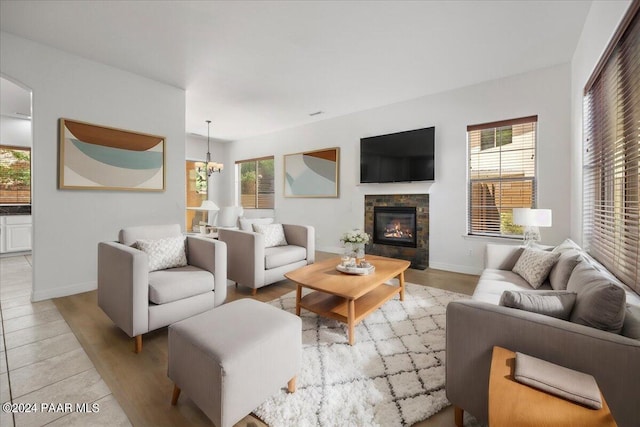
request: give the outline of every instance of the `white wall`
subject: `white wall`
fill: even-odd
[[[571,181],[571,239],[582,245],[582,222],[583,214],[582,181],[583,149],[582,136],[583,92],[586,84],[629,6],[632,1],[594,1],[592,4],[572,59],[571,68],[571,98],[572,104],[571,127],[571,164],[572,168]]]
[[[142,77],[94,62],[3,32],[0,38],[0,71],[5,75],[31,89],[33,94],[33,166],[34,278],[33,301],[95,289],[96,283],[97,245],[100,241],[117,239],[117,231],[124,226],[167,223],[184,223],[185,195],[184,163],[185,159],[185,94],[183,90],[158,83]],[[166,192],[85,191],[57,190],[58,118],[68,118],[166,137]]]
[[[2,145],[6,145],[26,147],[30,147],[32,143],[31,140],[31,121],[29,120],[6,116],[0,116],[0,142]]]
[[[430,267],[477,274],[482,269],[484,248],[487,239],[466,237],[467,191],[467,160],[466,125],[527,116],[537,114],[539,118],[538,129],[538,207],[553,209],[553,228],[541,230],[544,243],[555,244],[568,237],[570,228],[570,128],[570,67],[566,64],[524,74],[356,113],[278,132],[234,142],[228,148],[229,161],[275,154],[276,180],[276,219],[280,222],[305,223],[316,227],[317,249],[339,252],[339,235],[351,227],[364,227],[364,194],[430,193]],[[390,184],[373,184],[359,185],[359,138],[429,126],[436,126],[436,180],[432,183]],[[283,154],[335,146],[341,148],[340,197],[336,199],[292,199],[283,197]],[[225,186],[228,199],[233,197],[233,186]]]

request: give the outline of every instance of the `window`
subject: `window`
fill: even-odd
[[[640,140],[638,125],[640,121],[640,13],[640,2],[633,2],[627,14],[586,86],[583,101],[584,126],[583,133],[583,236],[585,249],[622,281],[636,290],[640,291]]]
[[[274,209],[274,157],[266,157],[264,158],[245,160],[236,162],[238,174],[240,201],[241,206],[246,209]]]
[[[533,208],[536,204],[536,170],[535,163],[537,116],[516,119],[468,126],[467,131],[467,140],[469,152],[469,187],[468,234],[501,237],[515,237],[522,236],[522,227],[513,224],[513,208]]]
[[[27,147],[20,147],[0,145],[0,204],[21,205],[27,205],[31,204],[31,149]]]
[[[197,172],[196,164],[202,162],[190,161],[186,161],[186,207],[199,207],[203,201],[207,199],[207,179],[206,172]],[[199,231],[198,226],[201,221],[207,221],[206,212],[190,209],[186,209],[186,230],[193,231]]]
[[[498,128],[484,129],[480,131],[481,133],[481,150],[484,150],[493,148],[512,143],[512,128],[509,126],[504,126],[506,127]]]

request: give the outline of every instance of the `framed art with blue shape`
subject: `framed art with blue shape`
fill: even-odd
[[[292,198],[339,198],[339,147],[334,147],[325,149],[316,150],[284,155],[284,196]]]
[[[59,155],[58,188],[65,189],[115,190],[140,191],[165,191],[165,137],[97,125],[61,118],[59,125]]]

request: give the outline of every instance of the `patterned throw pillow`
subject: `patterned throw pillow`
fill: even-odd
[[[524,279],[535,289],[539,288],[548,276],[551,269],[559,258],[560,253],[556,253],[526,248],[516,263],[512,270]]]
[[[255,232],[259,233],[264,235],[265,243],[265,248],[271,247],[288,245],[285,237],[284,230],[282,224],[271,224],[265,225],[257,224],[253,224],[253,228]]]
[[[159,240],[136,240],[137,247],[148,255],[148,266],[150,272],[158,270],[162,270],[170,268],[186,266],[187,262],[185,247],[185,236],[176,236],[176,237],[157,239]]]

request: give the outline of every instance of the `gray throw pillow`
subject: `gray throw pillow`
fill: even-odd
[[[567,291],[503,291],[499,305],[541,314],[565,320],[569,320],[576,298],[576,293]]]
[[[625,290],[608,280],[603,274],[582,260],[574,269],[567,286],[567,290],[576,292],[576,300],[569,321],[614,333],[620,333],[624,322],[626,297]]]
[[[551,269],[558,259],[560,255],[559,253],[548,252],[544,251],[526,248],[516,263],[512,270],[524,279],[535,289],[541,286],[542,284],[548,276]]]
[[[621,334],[624,336],[635,339],[640,340],[640,306],[627,305],[625,313],[625,316]]]
[[[598,270],[585,259],[581,258],[581,259],[573,270],[568,280],[566,289],[573,292],[577,292],[582,288],[588,285],[608,282],[608,279]]]
[[[580,253],[574,249],[570,249],[560,252],[558,260],[552,268],[549,274],[549,279],[551,286],[554,290],[562,290],[566,289],[570,277],[573,270],[580,261],[581,257]]]

